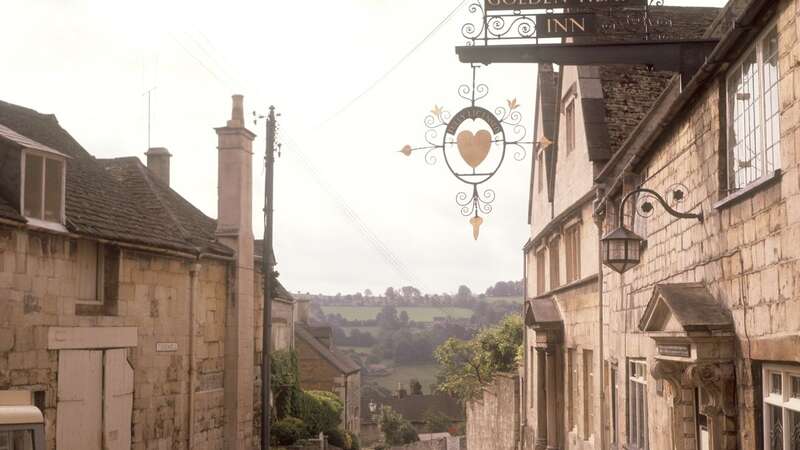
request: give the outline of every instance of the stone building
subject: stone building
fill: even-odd
[[[47,448],[64,450],[117,449],[249,449],[258,443],[259,400],[261,347],[261,281],[252,236],[252,139],[256,136],[244,127],[242,97],[234,96],[232,118],[219,129],[219,220],[210,219],[169,187],[170,155],[164,148],[147,151],[147,168],[136,158],[96,159],[62,128],[55,117],[0,101],[0,375],[0,389],[29,389],[46,418]],[[280,327],[293,327],[294,307],[290,297],[274,304],[276,347],[290,347],[293,331],[283,333]]]
[[[556,72],[540,65],[535,139],[540,142],[532,175],[531,216],[532,238],[526,246],[526,360],[521,372],[523,447],[541,449],[800,449],[800,291],[797,262],[800,255],[800,180],[796,144],[800,106],[795,72],[799,54],[797,0],[733,0],[721,10],[685,10],[672,12],[675,29],[682,38],[719,38],[719,44],[691,79],[632,67],[562,67]],[[644,239],[636,249],[641,261],[622,274],[599,264],[598,239],[623,225]],[[675,210],[703,213],[703,220],[674,218],[652,198],[640,193],[621,206],[623,197],[639,187],[661,193]]]
[[[344,429],[358,436],[361,430],[361,415],[360,411],[362,390],[361,379],[361,367],[348,356],[337,349],[333,340],[332,329],[328,326],[312,326],[308,321],[308,300],[298,300],[298,322],[295,328],[295,339],[301,388],[307,390],[319,390],[335,392],[343,402],[342,423]]]

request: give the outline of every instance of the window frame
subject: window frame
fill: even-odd
[[[536,269],[536,290],[537,296],[542,295],[547,292],[546,283],[546,258],[547,260],[546,252],[546,248],[547,247],[543,246],[535,251]]]
[[[576,128],[575,105],[575,95],[569,97],[569,98],[564,105],[565,143],[566,152],[570,153],[575,149],[576,143]]]
[[[765,63],[763,45],[767,37],[774,31],[779,38],[776,21],[772,21],[758,36],[754,41],[730,67],[725,75],[724,82],[725,107],[726,165],[725,163],[726,182],[724,187],[726,195],[745,190],[752,185],[773,176],[781,170],[780,117],[780,103],[779,78],[769,91],[775,90],[778,97],[775,115],[769,117],[778,121],[778,135],[770,150],[772,151],[773,167],[771,171],[767,170],[766,128],[768,120],[766,116],[765,99],[764,67]],[[758,96],[755,113],[757,130],[755,130],[756,148],[754,158],[760,161],[761,167],[760,172],[757,176],[738,185],[734,168],[737,163],[732,142],[736,125],[734,117],[734,104],[732,104],[730,87],[734,78],[742,75],[742,70],[745,60],[755,51],[756,76],[755,85]],[[776,72],[780,73],[780,69],[776,58]]]
[[[581,276],[581,270],[580,247],[581,241],[580,237],[581,227],[581,222],[577,222],[566,227],[563,232],[564,236],[565,258],[565,283],[568,284],[579,280]]]
[[[627,380],[628,399],[627,404],[627,441],[629,449],[645,450],[649,450],[649,418],[647,412],[648,407],[647,374],[647,361],[644,359],[629,359],[627,366],[628,375]],[[637,367],[641,367],[641,371],[637,371]]]
[[[61,232],[65,221],[66,175],[66,161],[64,158],[54,157],[52,154],[26,148],[24,148],[20,160],[20,214],[30,221],[31,224],[45,227],[52,224],[60,225],[59,229]],[[27,170],[27,162],[29,155],[31,155],[42,158],[41,188],[41,217],[31,217],[26,215],[25,210],[25,198]],[[45,219],[45,207],[47,188],[46,175],[47,161],[52,160],[61,164],[61,183],[59,221],[55,222]]]
[[[547,247],[548,251],[549,269],[549,287],[551,291],[555,290],[561,286],[560,279],[560,242],[561,240],[559,235],[554,235],[549,241]]]
[[[791,416],[792,411],[798,416],[793,420],[800,421],[800,388],[796,398],[792,393],[792,378],[800,379],[800,366],[796,366],[776,364],[765,364],[762,368],[762,378],[763,382],[762,391],[763,417],[762,430],[764,449],[772,450],[770,432],[773,419],[773,407],[781,410],[781,421],[783,433],[782,449],[792,449],[790,440],[791,434],[787,426],[792,423]],[[781,375],[780,392],[774,392],[773,375]]]

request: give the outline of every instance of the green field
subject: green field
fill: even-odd
[[[521,297],[486,297],[486,301],[490,303],[508,303],[517,304],[521,305],[523,302]]]
[[[409,306],[411,307],[397,307],[398,314],[402,311],[406,311],[410,320],[417,322],[432,322],[435,317],[449,317],[455,319],[471,318],[472,314],[472,310],[466,308],[454,307]],[[325,314],[340,314],[347,320],[366,320],[375,319],[376,315],[380,312],[382,308],[378,306],[322,306],[322,309]]]
[[[373,326],[345,326],[341,328],[349,335],[351,334],[352,330],[357,329],[361,332],[371,333],[376,338],[380,333],[381,327]]]
[[[436,377],[439,367],[437,363],[430,363],[428,364],[423,364],[407,366],[395,367],[390,375],[382,377],[375,377],[371,376],[367,377],[365,381],[369,383],[373,382],[392,391],[396,391],[399,383],[407,389],[409,388],[409,380],[415,378],[419,380],[423,387],[423,392],[426,394],[430,393],[430,386],[436,382]]]

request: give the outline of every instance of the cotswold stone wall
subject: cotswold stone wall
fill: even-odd
[[[78,280],[82,270],[77,260],[78,239],[68,236],[0,225],[0,389],[23,389],[35,392],[46,419],[47,449],[55,449],[57,432],[57,397],[59,377],[59,350],[54,350],[48,336],[53,327],[76,327],[92,330],[135,328],[137,345],[127,349],[127,359],[134,371],[132,425],[132,448],[137,450],[149,448],[187,449],[191,429],[194,449],[223,449],[224,402],[225,314],[229,294],[228,265],[227,261],[174,256],[121,248],[115,315],[83,315],[78,312]],[[193,347],[196,378],[190,379],[190,342]],[[194,340],[190,332],[190,304],[194,301]],[[103,342],[94,342],[92,348],[99,349],[115,347]],[[193,403],[194,421],[189,423],[190,399]]]
[[[520,404],[519,380],[517,376],[500,374],[496,376],[492,384],[484,388],[482,395],[479,399],[468,402],[466,406],[467,420],[466,426],[467,444],[469,449],[492,450],[516,450],[519,438],[518,433],[520,421]]]
[[[616,382],[619,387],[618,405],[626,405],[626,363],[629,358],[645,358],[651,368],[656,350],[652,338],[638,331],[638,323],[657,283],[703,282],[713,294],[732,313],[736,337],[736,372],[739,449],[761,448],[761,366],[770,361],[800,362],[800,354],[797,350],[800,326],[800,171],[797,146],[800,141],[800,90],[798,66],[797,5],[793,0],[776,1],[779,38],[780,155],[782,175],[772,185],[764,186],[735,201],[717,204],[727,196],[725,166],[726,138],[725,118],[720,112],[725,90],[724,77],[707,83],[692,105],[659,143],[654,155],[642,169],[644,186],[664,193],[677,182],[688,187],[688,200],[678,209],[703,210],[705,221],[677,220],[659,208],[637,231],[649,240],[641,264],[621,276],[606,269],[604,291],[608,322],[606,331],[610,357],[616,357],[620,368]],[[672,448],[669,386],[662,387],[648,375],[647,395],[650,449]],[[622,415],[618,421],[620,442],[627,442],[626,423]],[[614,222],[612,210],[607,220]]]

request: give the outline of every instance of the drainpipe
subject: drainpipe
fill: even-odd
[[[603,286],[604,278],[603,273],[602,244],[601,240],[603,233],[604,212],[598,211],[603,195],[603,190],[602,186],[596,186],[597,196],[594,207],[594,218],[598,233],[598,274],[597,278],[598,288],[598,370],[599,389],[598,390],[600,399],[599,403],[600,407],[598,416],[600,421],[599,432],[600,448],[604,449],[607,448],[606,444],[605,421],[605,400],[604,345],[604,311]]]
[[[198,276],[201,266],[198,261],[192,265],[189,271],[190,278],[189,293],[189,337],[188,350],[190,362],[189,377],[189,397],[188,424],[187,428],[188,432],[187,441],[189,450],[194,448],[195,401],[196,381],[197,371],[195,353],[196,316],[197,288]]]

